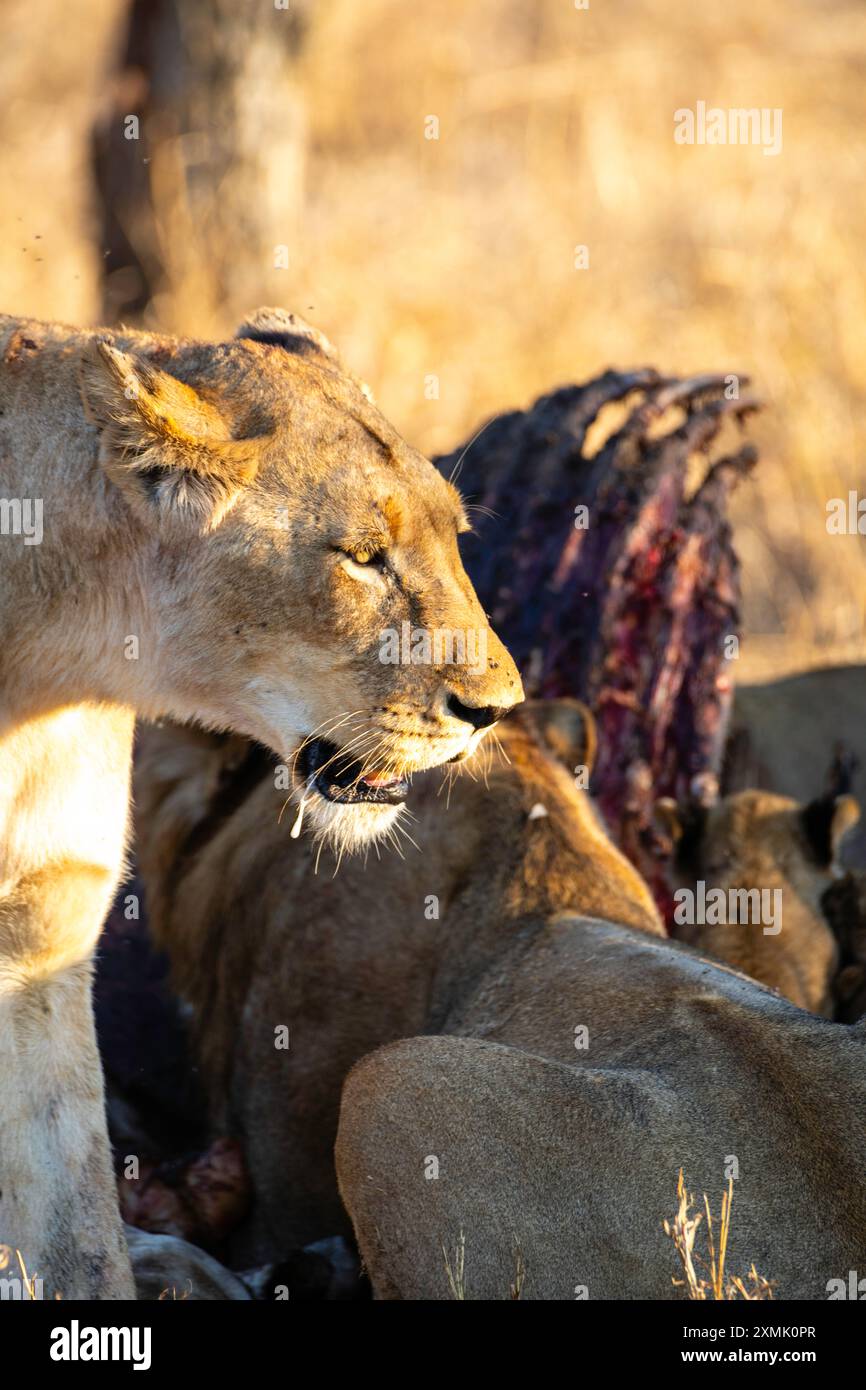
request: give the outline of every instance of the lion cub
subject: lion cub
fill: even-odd
[[[834,1012],[833,985],[838,955],[836,939],[822,908],[822,896],[838,876],[840,844],[860,818],[859,805],[852,796],[821,796],[807,805],[761,790],[746,790],[706,805],[661,800],[656,814],[675,845],[671,873],[676,905],[671,934],[766,984],[806,1010],[831,1018]]]

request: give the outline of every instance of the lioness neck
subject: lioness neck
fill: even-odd
[[[124,637],[143,628],[147,613],[135,603],[143,541],[119,512],[97,464],[95,436],[78,403],[77,376],[80,349],[44,325],[38,354],[25,329],[7,320],[0,323],[0,408],[14,443],[4,456],[0,484],[2,535],[0,539],[0,1083],[0,1243],[12,1249],[16,1276],[42,1280],[43,1297],[135,1297],[116,1201],[90,995],[92,953],[124,865],[134,715],[124,700],[124,680],[133,676],[132,663],[124,662]]]
[[[0,335],[0,352],[6,351],[6,369],[0,372],[0,410],[13,442],[3,459],[0,484],[2,536],[0,540],[0,616],[0,735],[22,718],[90,699],[133,703],[138,675],[125,643],[131,633],[142,643],[150,635],[143,577],[148,562],[147,541],[105,479],[97,460],[96,430],[86,421],[77,390],[81,347],[46,344],[25,363],[13,355],[20,336],[10,338],[9,326]],[[58,426],[60,401],[66,414]]]

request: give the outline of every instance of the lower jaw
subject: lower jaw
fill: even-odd
[[[303,792],[303,826],[313,831],[317,840],[324,840],[339,852],[351,853],[362,852],[389,834],[403,815],[406,803],[360,802],[346,803],[328,800],[317,793]]]

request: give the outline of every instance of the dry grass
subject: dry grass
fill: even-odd
[[[453,1253],[449,1253],[444,1241],[440,1241],[451,1298],[458,1301],[466,1301],[465,1262],[465,1232],[461,1229]],[[526,1276],[526,1270],[522,1250],[515,1236],[513,1253],[514,1265],[514,1275],[509,1285],[508,1296],[509,1301],[519,1301],[522,1297]]]
[[[452,1298],[458,1301],[464,1301],[466,1297],[465,1286],[465,1232],[461,1229],[453,1254],[449,1254],[443,1240],[442,1249],[448,1283]]]
[[[773,1300],[774,1285],[757,1272],[753,1262],[745,1278],[727,1273],[726,1263],[733,1199],[733,1179],[729,1179],[727,1192],[723,1193],[719,1221],[715,1228],[707,1195],[703,1197],[704,1211],[690,1215],[695,1199],[685,1188],[683,1172],[680,1168],[677,1186],[678,1210],[672,1221],[664,1220],[663,1229],[672,1240],[684,1275],[683,1279],[672,1277],[673,1286],[687,1288],[689,1300],[700,1301],[715,1300],[719,1301],[743,1299],[749,1301]],[[705,1214],[708,1257],[705,1261],[695,1250],[697,1233]]]
[[[185,1301],[190,1298],[192,1291],[192,1281],[188,1280],[188,1288],[179,1294],[176,1286],[168,1286],[159,1293],[157,1301]]]
[[[863,471],[866,287],[861,258],[866,231],[861,132],[866,111],[866,10],[849,1],[766,0],[761,6],[738,0],[721,7],[679,6],[648,0],[578,11],[564,0],[483,0],[471,7],[447,0],[407,12],[398,0],[333,0],[314,31],[305,68],[314,141],[308,173],[309,207],[296,265],[288,274],[288,296],[333,331],[404,432],[430,452],[452,447],[490,413],[526,403],[554,384],[587,376],[603,366],[651,363],[679,373],[730,368],[750,373],[769,408],[757,427],[763,465],[735,503],[739,548],[744,560],[747,631],[833,652],[843,643],[863,654],[866,550],[861,539],[826,536],[825,501],[857,486]],[[776,159],[754,148],[675,147],[672,111],[702,98],[712,105],[783,108],[784,146]],[[422,139],[426,114],[441,118],[439,142]],[[588,245],[590,269],[573,270],[573,248]],[[424,377],[440,376],[440,400],[424,399]]]
[[[734,505],[746,593],[743,667],[816,663],[841,651],[863,658],[866,549],[860,538],[826,535],[825,502],[858,486],[863,469],[866,293],[863,129],[866,110],[866,10],[858,0],[732,0],[720,7],[631,0],[579,10],[568,0],[434,0],[420,8],[398,0],[334,0],[312,8],[312,26],[297,79],[310,137],[300,212],[284,214],[289,269],[278,269],[241,232],[226,256],[244,266],[236,285],[255,285],[258,302],[285,303],[308,315],[334,337],[404,434],[429,452],[448,450],[493,412],[525,404],[557,383],[585,378],[603,367],[650,363],[682,375],[705,369],[748,371],[768,408],[756,427],[764,461]],[[6,56],[14,98],[9,136],[0,146],[0,182],[9,196],[4,219],[4,306],[77,319],[101,249],[85,241],[75,265],[69,257],[82,173],[44,132],[69,130],[64,96],[33,76],[51,36],[31,34],[32,62]],[[146,322],[194,331],[229,331],[250,305],[214,291],[218,272],[206,253],[208,228],[196,225],[177,188],[195,174],[196,132],[152,153],[152,188],[161,205],[168,280],[145,312]],[[702,99],[710,104],[783,109],[783,152],[769,159],[756,147],[677,146],[673,139],[673,111]],[[263,209],[300,178],[292,150],[272,131],[263,135]],[[93,79],[88,22],[93,0],[76,0],[62,34],[63,50]],[[228,176],[220,189],[227,227],[248,225],[248,194]],[[440,139],[423,138],[428,115],[440,118]],[[577,245],[589,247],[589,269],[573,268]],[[438,400],[424,392],[429,375],[440,378]],[[14,23],[35,11],[14,0]]]
[[[41,1282],[38,1275],[29,1275],[21,1251],[17,1249],[4,1244],[0,1244],[0,1277],[7,1280],[18,1277],[11,1274],[11,1270],[17,1265],[20,1272],[21,1283],[29,1301],[35,1301],[42,1296],[38,1287]],[[55,1293],[54,1299],[59,1301],[60,1295]]]
[[[519,1244],[515,1241],[514,1253],[515,1269],[514,1277],[509,1287],[509,1297],[511,1301],[517,1301],[521,1299],[526,1277],[526,1272],[523,1254]]]

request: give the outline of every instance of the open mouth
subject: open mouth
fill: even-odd
[[[324,739],[316,739],[304,745],[298,759],[298,770],[309,788],[313,789],[328,801],[345,804],[366,803],[400,804],[405,801],[409,791],[409,782],[404,778],[394,778],[369,770],[362,776],[362,762],[341,753],[337,746]]]

